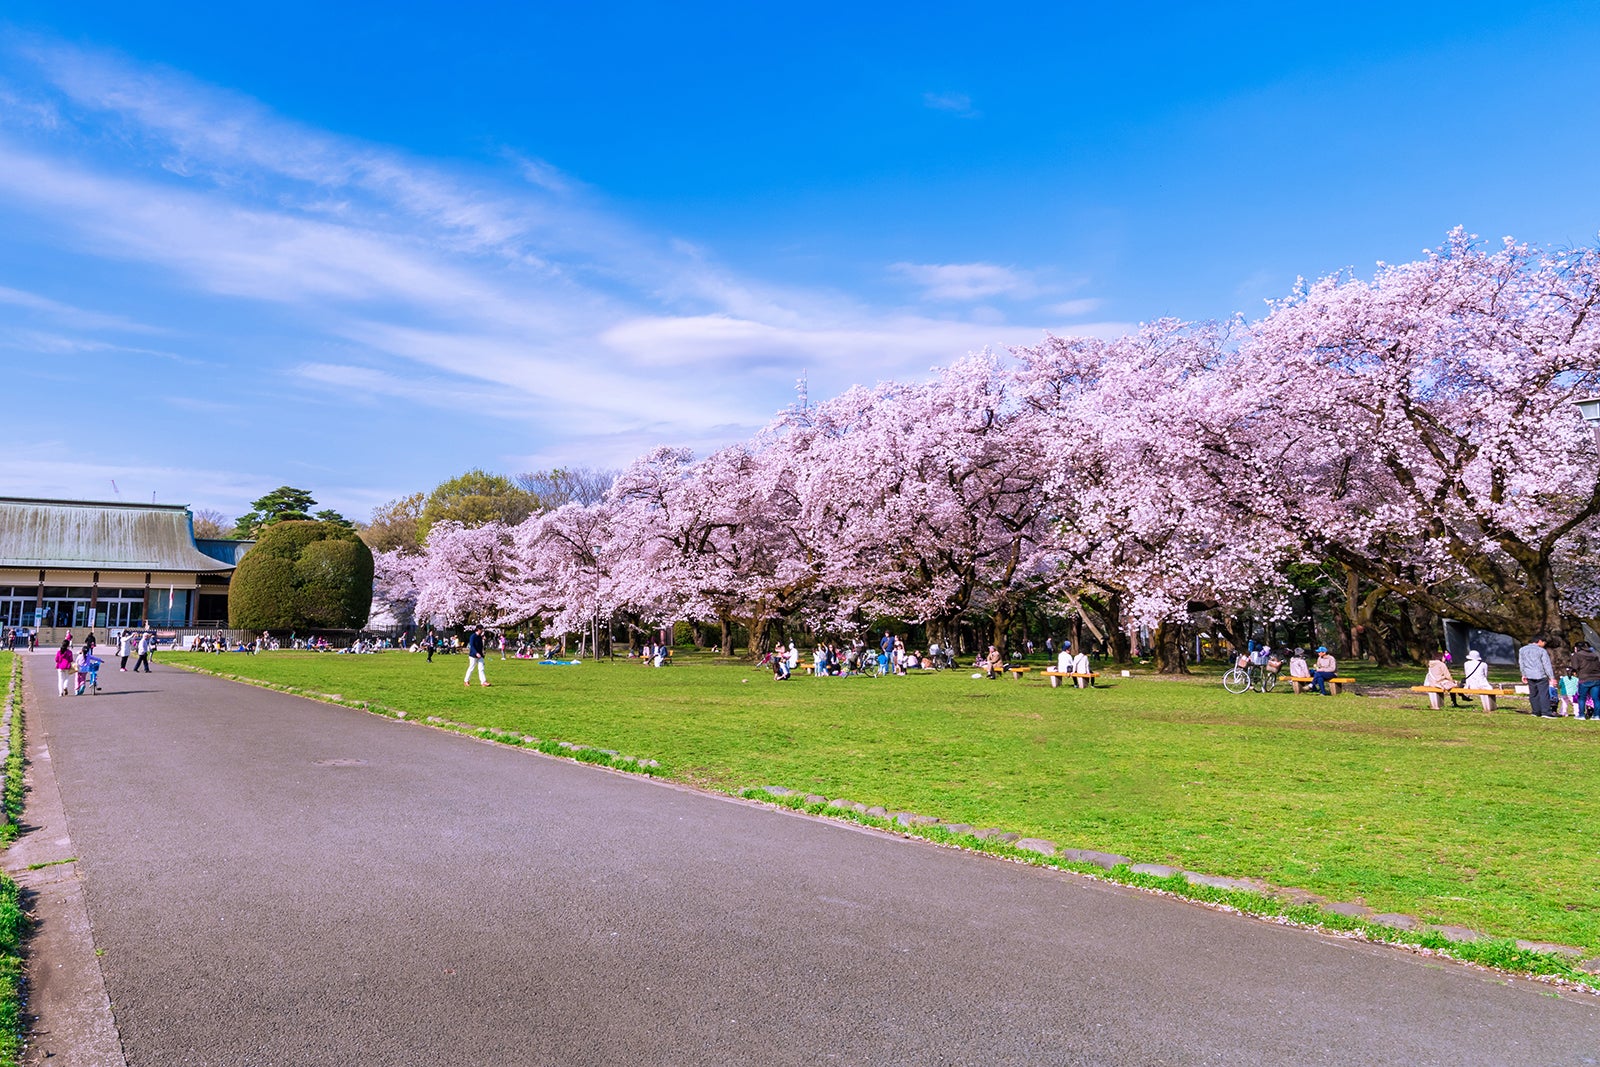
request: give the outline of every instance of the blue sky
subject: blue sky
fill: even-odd
[[[1600,225],[1600,150],[1587,106],[1600,52],[1600,4],[1103,5],[869,5],[125,4],[13,1],[0,22],[0,367],[6,386],[4,494],[154,498],[237,515],[269,488],[291,483],[352,516],[476,466],[508,473],[552,466],[617,466],[657,443],[706,449],[745,436],[790,401],[802,371],[815,398],[888,378],[915,378],[976,349],[1034,342],[1046,332],[1114,335],[1152,318],[1254,315],[1304,277],[1413,258],[1455,227],[1547,245],[1591,244]]]

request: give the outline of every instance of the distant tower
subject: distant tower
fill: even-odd
[[[808,408],[808,381],[806,371],[803,369],[800,377],[796,380],[797,398],[797,408],[801,411],[806,411]]]

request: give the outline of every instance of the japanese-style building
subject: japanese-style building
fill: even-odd
[[[229,582],[236,564],[254,542],[195,539],[191,512],[186,506],[0,497],[0,628],[117,630],[140,625],[168,628],[221,628],[227,626]]]

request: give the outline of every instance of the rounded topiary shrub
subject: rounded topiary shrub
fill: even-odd
[[[313,521],[283,521],[264,528],[233,574],[229,596],[229,622],[234,629],[255,630],[354,629],[366,624],[371,601],[373,582],[373,556],[354,530],[333,523]]]

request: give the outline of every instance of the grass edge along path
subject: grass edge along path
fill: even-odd
[[[168,661],[166,665],[239,683],[404,721],[412,722],[501,744],[531,749],[547,755],[649,776],[671,778],[658,761],[620,753],[616,751],[557,739],[542,739],[532,735],[456,721],[437,716],[417,717],[404,710],[334,694],[217,671],[204,666]]]
[[[1012,844],[1016,834],[987,836],[951,829],[934,818],[899,819],[779,787],[711,788],[672,773],[659,762],[585,744],[533,736],[431,716],[415,716],[404,710],[363,700],[216,670],[206,665],[167,661],[170,666],[227,680],[470,736],[484,741],[532,749],[546,755],[674,781],[679,784],[812,815],[849,821],[861,826],[1010,861],[1061,870],[1268,921],[1435,955],[1588,993],[1600,993],[1600,975],[1583,971],[1576,956],[1526,947],[1513,938],[1454,939],[1433,929],[1407,929],[1329,910],[1316,903],[1299,903],[1267,892],[1221,887],[1190,881],[1183,872],[1163,875],[1141,872],[1124,862],[1111,866],[1075,861],[1053,852],[1046,853]]]
[[[19,1062],[24,1043],[24,967],[23,948],[30,925],[22,905],[20,885],[8,875],[0,872],[0,1067],[15,1067]],[[6,694],[0,717],[0,732],[5,735],[7,747],[3,787],[0,791],[0,803],[3,807],[4,825],[0,829],[0,845],[8,846],[16,838],[25,795],[25,769],[21,659],[14,653],[7,653],[8,662]]]

